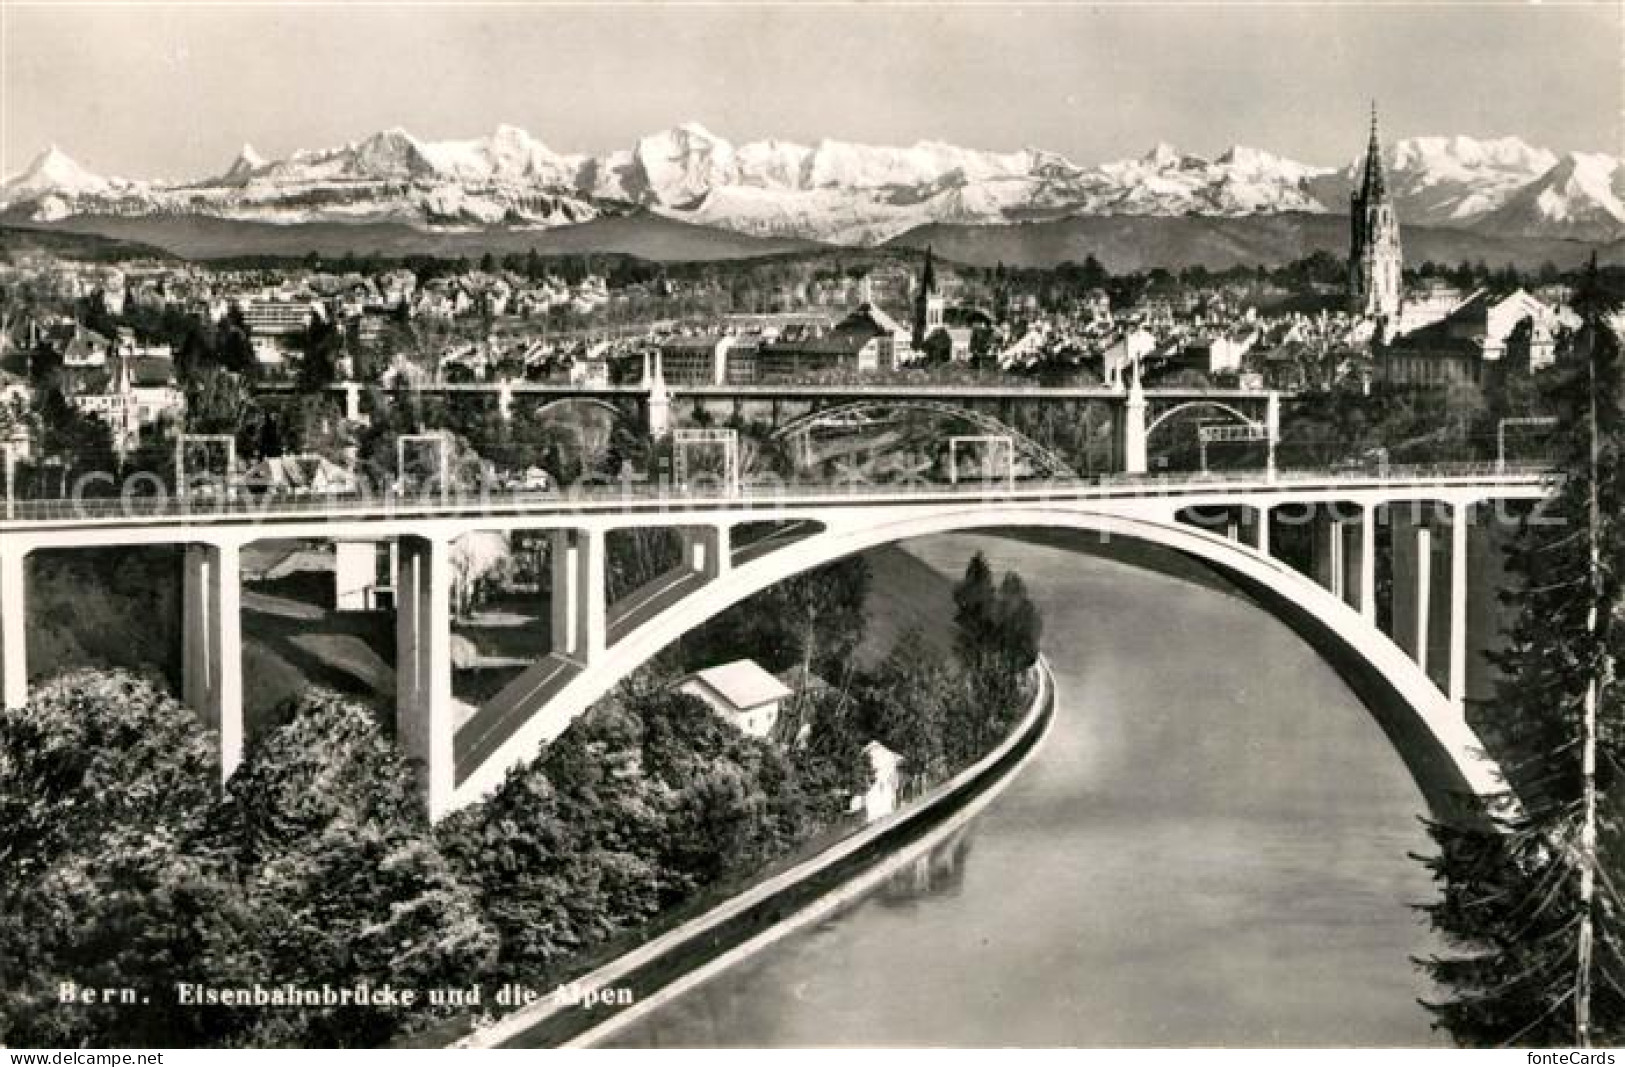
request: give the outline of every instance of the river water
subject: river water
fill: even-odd
[[[998,1045],[1441,1045],[1417,999],[1428,991],[1410,960],[1434,947],[1413,904],[1433,898],[1427,873],[1407,854],[1428,851],[1421,797],[1383,733],[1349,689],[1300,637],[1257,607],[1225,591],[1105,558],[982,535],[952,535],[912,542],[907,548],[942,572],[958,575],[971,550],[983,548],[997,570],[1018,569],[1045,612],[1045,647],[1058,683],[1057,715],[1045,744],[1005,792],[953,842],[848,910],[781,941],[628,1025],[611,1043],[642,1046]]]

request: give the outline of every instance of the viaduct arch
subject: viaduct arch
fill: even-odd
[[[907,411],[957,419],[984,433],[1009,437],[1018,456],[1030,463],[1034,469],[1056,478],[1077,478],[1076,474],[1059,454],[993,416],[948,403],[919,399],[858,401],[818,409],[789,421],[772,433],[772,440],[786,441],[803,436],[821,424],[840,418],[889,411]]]
[[[570,406],[587,406],[607,412],[617,423],[636,424],[636,418],[611,401],[600,398],[584,397],[560,397],[548,400],[535,409],[533,417],[540,418],[567,410]]]
[[[662,613],[630,631],[573,680],[453,788],[452,808],[475,802],[497,787],[511,767],[530,759],[600,697],[680,636],[730,607],[786,579],[871,548],[934,534],[1005,528],[1059,529],[1144,542],[1185,554],[1237,582],[1261,608],[1288,623],[1350,682],[1390,739],[1432,811],[1440,815],[1470,815],[1507,790],[1506,781],[1461,710],[1404,651],[1352,606],[1285,563],[1223,536],[1176,522],[1050,503],[1038,506],[953,506],[872,516],[826,518],[824,531],[796,542],[794,552],[775,552],[727,570]]]

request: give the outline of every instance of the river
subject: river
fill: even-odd
[[[1428,851],[1421,797],[1387,739],[1343,681],[1294,633],[1251,603],[1219,589],[1101,557],[988,536],[952,535],[913,542],[908,549],[937,569],[957,576],[972,549],[983,548],[997,570],[1018,569],[1045,612],[1045,649],[1058,683],[1057,715],[1045,744],[999,798],[927,862],[818,926],[797,932],[626,1026],[610,1043],[639,1046],[1004,1045],[1313,1046],[1445,1044],[1416,1000],[1428,990],[1410,960],[1434,947],[1413,904],[1434,896],[1427,874],[1408,854]]]

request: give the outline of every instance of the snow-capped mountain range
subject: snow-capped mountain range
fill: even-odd
[[[141,181],[92,175],[53,145],[0,186],[0,211],[12,218],[49,222],[79,215],[201,215],[268,222],[395,221],[431,229],[548,228],[641,208],[690,223],[754,234],[867,246],[933,222],[991,225],[1082,215],[1239,215],[1344,211],[1361,160],[1336,168],[1301,163],[1238,145],[1209,160],[1161,143],[1142,157],[1085,167],[1039,148],[1001,154],[924,141],[909,147],[870,146],[826,139],[810,145],[774,140],[735,145],[693,122],[641,138],[629,149],[598,156],[560,154],[516,126],[503,126],[482,139],[431,142],[394,128],[345,145],[268,160],[247,145],[219,175],[191,182]],[[1625,165],[1616,157],[1582,152],[1560,157],[1511,137],[1487,140],[1456,136],[1407,138],[1391,145],[1385,160],[1399,215],[1406,224],[1461,227],[1505,235],[1611,240],[1625,235]]]

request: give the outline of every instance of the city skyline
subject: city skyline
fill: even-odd
[[[246,139],[268,158],[355,141],[381,129],[403,127],[425,140],[476,137],[504,123],[522,127],[558,152],[597,154],[629,146],[643,135],[693,120],[733,143],[772,138],[908,145],[925,140],[999,151],[1044,147],[1085,165],[1138,154],[1162,140],[1204,156],[1237,142],[1317,165],[1340,166],[1356,156],[1371,98],[1381,103],[1385,140],[1424,135],[1513,136],[1556,151],[1620,152],[1618,116],[1608,104],[1618,80],[1619,12],[1616,6],[1252,7],[894,7],[725,5],[718,7],[367,6],[363,8],[145,5],[123,8],[48,8],[11,4],[4,7],[0,171],[12,174],[52,143],[93,171],[135,178],[194,178],[222,172]],[[1536,93],[1505,94],[1507,71],[1527,67],[1531,56],[1547,57]]]

